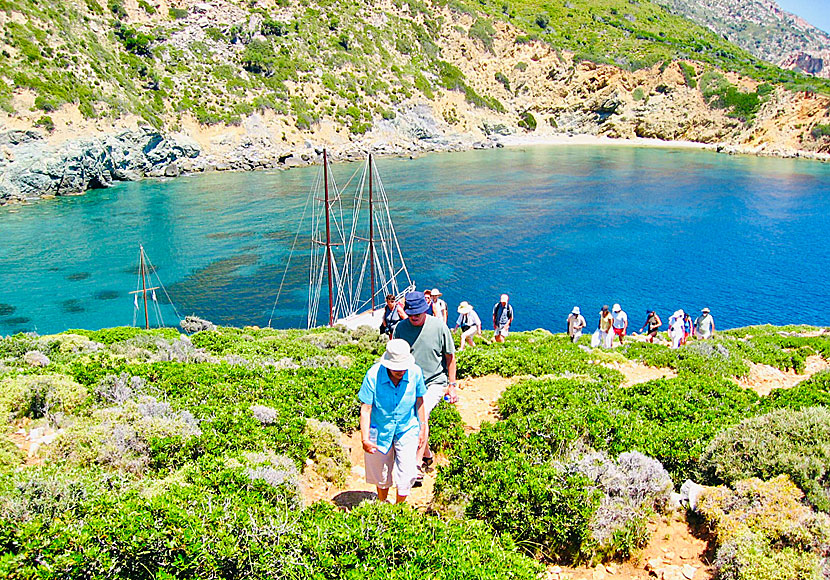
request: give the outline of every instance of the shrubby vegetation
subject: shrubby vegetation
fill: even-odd
[[[456,407],[442,402],[433,412],[431,445],[449,458],[435,480],[435,516],[383,505],[364,505],[347,514],[327,505],[302,506],[301,475],[308,468],[339,485],[351,470],[343,435],[357,429],[359,410],[356,394],[362,376],[384,349],[376,330],[321,329],[312,331],[216,328],[201,324],[202,331],[189,337],[171,329],[148,331],[120,328],[39,337],[25,334],[0,339],[0,416],[6,429],[51,429],[56,439],[36,452],[42,464],[27,460],[7,436],[0,441],[0,577],[68,578],[110,575],[134,578],[181,577],[349,577],[534,578],[539,568],[527,554],[558,562],[593,562],[630,557],[648,541],[647,519],[665,511],[673,485],[688,477],[707,484],[726,483],[704,513],[718,535],[718,563],[723,578],[778,578],[776,570],[797,575],[813,569],[827,551],[826,516],[801,503],[795,481],[812,505],[827,511],[829,372],[820,373],[790,389],[762,397],[736,383],[753,362],[801,372],[809,355],[830,356],[830,338],[807,327],[755,327],[722,332],[711,341],[695,341],[677,350],[635,342],[609,352],[591,349],[544,331],[514,333],[505,344],[483,344],[458,354],[459,378],[493,373],[520,378],[498,400],[499,420],[467,436]],[[607,367],[630,359],[677,369],[678,377],[625,386],[623,373]],[[756,511],[774,496],[793,508],[782,525],[773,529]],[[755,476],[773,480],[769,484],[741,482]]]
[[[822,511],[830,512],[830,410],[826,407],[812,407],[796,411],[785,409],[745,420],[732,428],[722,431],[709,445],[701,459],[710,480],[730,484],[753,477],[765,479],[786,473],[805,493],[811,504]]]
[[[802,503],[803,495],[785,474],[765,482],[755,477],[735,483],[734,490],[723,487],[707,489],[698,500],[699,509],[715,532],[717,540],[717,550],[715,562],[719,577],[724,580],[785,580],[795,578],[818,578],[824,563],[824,576],[830,570],[825,559],[830,553],[830,517],[823,513],[816,513]]]

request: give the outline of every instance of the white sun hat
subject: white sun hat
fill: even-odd
[[[385,352],[380,359],[380,364],[390,370],[397,371],[407,370],[413,366],[415,362],[414,356],[410,353],[410,346],[404,339],[392,339],[387,343]]]
[[[467,314],[473,311],[473,307],[468,302],[464,301],[462,301],[459,305],[457,310],[459,314]]]
[[[612,308],[613,313],[614,312],[618,312],[621,311],[621,307],[620,305],[615,303]]]
[[[576,315],[580,315],[580,308],[577,306],[575,306],[572,311],[572,314]]]

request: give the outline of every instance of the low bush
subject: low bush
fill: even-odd
[[[706,519],[716,536],[717,549],[715,563],[719,578],[727,580],[787,580],[797,578],[818,578],[823,563],[825,574],[830,571],[826,558],[830,552],[830,517],[822,513],[817,513],[803,503],[803,494],[785,474],[765,482],[756,478],[736,482],[733,490],[725,487],[707,488],[698,499],[697,508]]]
[[[348,451],[341,441],[342,434],[338,428],[333,424],[312,419],[307,419],[305,432],[310,441],[309,450],[309,455],[316,463],[316,471],[326,479],[339,485],[344,483],[351,467],[351,463]]]
[[[44,472],[0,478],[0,542],[4,554],[0,561],[0,577],[9,578],[79,579],[92,577],[161,578],[359,578],[492,578],[496,580],[532,580],[541,572],[539,564],[518,554],[509,538],[494,537],[486,526],[475,522],[445,522],[401,506],[364,504],[347,513],[322,503],[305,510],[290,509],[282,500],[268,469],[244,467],[245,458],[238,468],[225,463],[206,463],[190,470],[186,483],[171,483],[149,494],[139,481],[109,479],[100,471],[96,480],[90,474]]]
[[[50,458],[81,466],[97,464],[139,474],[151,468],[168,467],[168,458],[172,459],[190,438],[202,435],[194,417],[189,412],[174,412],[169,404],[157,401],[154,397],[141,397],[136,400],[127,400],[123,405],[94,411],[89,418],[79,419],[62,433],[50,450]]]
[[[701,457],[701,463],[710,481],[732,484],[737,481],[754,477],[769,479],[786,473],[806,494],[808,501],[818,509],[826,512],[830,511],[830,410],[825,407],[813,407],[798,411],[783,409],[764,415],[747,419],[717,435]]]
[[[0,420],[6,422],[22,417],[37,419],[45,417],[58,418],[63,415],[73,413],[84,404],[88,396],[88,390],[83,386],[65,375],[48,374],[44,375],[11,375],[0,380]]]
[[[458,411],[455,405],[441,401],[431,412],[429,422],[429,443],[431,451],[444,451],[455,447],[463,441],[465,435],[464,430],[464,424]]]
[[[17,467],[23,462],[25,455],[7,436],[0,432],[0,472],[8,469]]]

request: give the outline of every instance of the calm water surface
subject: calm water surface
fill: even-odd
[[[463,299],[472,303],[486,321],[500,292],[509,292],[516,311],[515,329],[544,327],[560,332],[570,308],[579,304],[591,324],[602,303],[620,302],[638,328],[647,308],[655,308],[665,319],[678,307],[694,312],[709,305],[719,328],[761,323],[830,324],[830,227],[830,165],[807,161],[736,157],[698,151],[620,147],[569,146],[434,154],[416,160],[380,159],[377,163],[393,206],[393,217],[410,271],[419,288],[439,286],[451,308]],[[73,328],[98,328],[132,323],[139,242],[143,244],[180,313],[194,313],[224,325],[267,324],[297,226],[317,167],[285,172],[199,175],[168,182],[144,181],[20,208],[0,208],[0,335],[26,330],[48,333]],[[300,254],[293,263],[272,325],[280,327],[304,327],[308,269]],[[341,184],[353,174],[355,165],[335,166],[334,175]],[[170,305],[161,306],[168,324],[176,320]]]

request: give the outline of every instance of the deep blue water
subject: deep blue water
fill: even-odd
[[[697,150],[572,146],[495,150],[431,155],[418,159],[378,159],[378,164],[393,207],[393,216],[408,266],[419,288],[439,286],[452,309],[463,299],[473,303],[486,322],[501,291],[509,293],[516,312],[515,330],[543,327],[560,332],[570,308],[579,304],[591,324],[602,303],[620,302],[638,328],[647,308],[655,308],[664,318],[679,307],[695,312],[709,305],[719,328],[761,323],[830,325],[830,165],[807,161],[725,156]],[[47,334],[71,328],[98,328],[132,323],[138,244],[142,242],[180,313],[195,313],[223,325],[267,324],[294,234],[317,167],[284,172],[199,175],[167,182],[143,181],[18,208],[0,208],[0,335],[28,329]],[[304,327],[308,265],[298,260],[289,274],[273,326]],[[355,172],[354,164],[333,168],[341,184]],[[176,321],[169,306],[162,306],[167,323]]]

